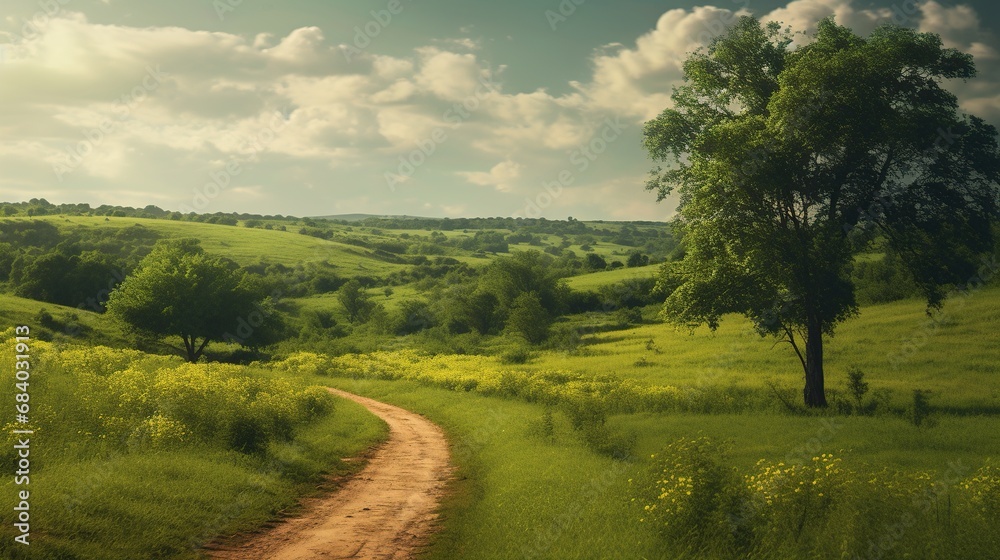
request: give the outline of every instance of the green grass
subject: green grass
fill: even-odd
[[[383,276],[407,266],[383,261],[373,256],[373,251],[364,248],[298,234],[298,226],[289,226],[288,232],[193,222],[153,219],[89,217],[75,216],[67,218],[56,216],[30,218],[48,221],[64,229],[76,227],[93,228],[126,228],[137,224],[159,233],[166,238],[178,238],[191,237],[198,238],[207,252],[226,256],[241,264],[249,264],[257,262],[263,257],[272,262],[292,266],[301,262],[328,261],[335,265],[337,272],[343,276],[367,275],[372,276]],[[29,218],[6,218],[12,220],[28,220]]]
[[[862,369],[873,389],[891,389],[898,401],[909,400],[912,388],[933,390],[933,404],[967,410],[1000,412],[1000,361],[997,356],[1000,340],[1000,287],[991,287],[948,301],[934,324],[926,314],[924,304],[916,299],[866,307],[858,315],[838,326],[835,336],[825,339],[825,368],[828,388],[844,390],[847,369],[854,364]],[[728,315],[714,334],[704,327],[691,333],[665,324],[646,324],[634,328],[586,335],[576,352],[543,352],[523,368],[533,371],[560,369],[595,375],[618,375],[657,385],[688,386],[735,386],[763,389],[768,381],[800,390],[803,371],[790,346],[753,333],[747,320]],[[644,359],[643,368],[634,365]]]
[[[568,286],[574,290],[583,291],[596,291],[601,287],[614,284],[628,279],[637,278],[647,278],[657,276],[659,271],[659,265],[648,265],[648,266],[629,268],[620,268],[615,270],[595,272],[587,274],[571,277],[566,280]]]
[[[473,361],[436,377],[418,372],[423,382],[325,378],[332,385],[391,402],[426,415],[446,428],[460,471],[444,510],[444,529],[429,551],[427,558],[732,558],[724,553],[694,553],[683,540],[664,540],[647,524],[638,522],[645,514],[630,499],[649,500],[640,487],[650,483],[650,473],[664,447],[682,438],[709,437],[728,449],[722,467],[743,476],[758,472],[758,463],[810,464],[823,453],[838,457],[851,477],[842,497],[852,505],[830,510],[829,517],[809,518],[809,542],[778,535],[779,546],[759,558],[792,558],[831,553],[841,538],[855,550],[884,535],[903,514],[915,514],[919,523],[902,543],[893,544],[881,558],[912,557],[913,547],[934,547],[938,558],[990,557],[996,552],[994,540],[974,538],[978,525],[962,525],[954,535],[947,527],[953,499],[956,517],[978,524],[970,492],[958,484],[930,510],[913,500],[866,493],[864,485],[869,477],[898,476],[905,482],[898,491],[916,496],[958,473],[963,481],[1000,457],[1000,388],[997,361],[1000,289],[989,288],[949,302],[937,319],[942,323],[923,337],[927,319],[920,301],[905,301],[865,308],[859,317],[848,320],[828,342],[828,387],[844,394],[847,366],[856,364],[866,371],[873,390],[890,389],[894,407],[905,408],[913,388],[931,389],[936,421],[932,426],[914,427],[905,416],[889,412],[873,416],[835,414],[793,415],[778,407],[735,414],[643,413],[610,415],[605,429],[623,441],[633,441],[631,460],[618,461],[598,452],[572,426],[563,406],[555,406],[552,435],[544,434],[546,405],[478,394],[483,384],[454,383],[452,391],[439,386],[443,377],[476,378]],[[559,370],[634,379],[651,385],[669,385],[711,390],[742,386],[766,396],[769,378],[794,395],[800,390],[801,372],[789,349],[747,332],[747,322],[728,316],[717,333],[677,331],[661,323],[591,335],[575,353],[541,351],[529,365],[506,367],[537,372]],[[919,342],[917,351],[894,366],[895,349],[911,339]],[[867,517],[861,526],[843,525],[857,506]],[[606,474],[608,482],[592,488]]]
[[[30,383],[31,424],[16,426],[35,430],[30,437],[30,485],[16,487],[13,475],[3,480],[0,507],[12,512],[18,490],[30,490],[31,546],[14,544],[15,528],[9,522],[0,529],[0,559],[130,560],[163,558],[200,559],[200,547],[219,536],[252,529],[295,506],[299,497],[313,493],[324,474],[343,475],[362,466],[340,460],[358,455],[387,436],[387,425],[358,404],[331,396],[318,387],[308,400],[301,400],[307,383],[301,376],[233,366],[180,365],[180,359],[105,348],[57,346],[31,341],[32,365]],[[233,435],[249,433],[236,422],[253,422],[261,446],[253,451],[241,450]],[[12,426],[5,427],[1,462],[6,472],[15,472]],[[184,431],[155,428],[164,419],[184,425]],[[13,382],[0,391],[4,401],[15,402]],[[13,372],[12,353],[0,357],[5,369]],[[323,403],[323,412],[307,403]]]
[[[84,461],[63,462],[55,458],[40,464],[31,479],[32,543],[29,550],[13,544],[14,528],[4,525],[0,556],[11,559],[69,558],[103,560],[131,560],[165,558],[192,559],[202,557],[198,548],[218,536],[254,528],[274,517],[279,512],[294,507],[298,497],[314,490],[316,473],[321,470],[334,475],[346,474],[361,467],[339,459],[357,455],[386,434],[384,426],[360,405],[341,399],[333,413],[301,434],[295,444],[286,444],[287,450],[278,450],[285,462],[271,462],[233,452],[223,452],[205,447],[154,453],[128,453],[103,456]],[[17,487],[8,482],[4,483],[2,506],[10,512]],[[310,480],[297,481],[294,472],[311,473]],[[44,447],[48,442],[41,436],[34,445]]]
[[[998,417],[947,417],[933,430],[919,429],[901,419],[880,417],[795,417],[770,413],[731,415],[671,414],[640,414],[611,417],[610,429],[637,434],[633,460],[619,461],[592,452],[562,413],[555,412],[551,438],[543,433],[544,405],[428,387],[409,381],[381,381],[326,378],[328,384],[417,411],[443,426],[449,438],[454,459],[459,468],[442,511],[444,527],[426,554],[427,559],[580,558],[676,558],[676,548],[665,547],[649,524],[638,522],[644,513],[631,499],[640,496],[640,487],[655,462],[650,457],[678,438],[705,435],[726,443],[729,450],[728,464],[742,472],[752,472],[758,460],[808,463],[813,456],[831,452],[859,472],[876,472],[884,467],[905,472],[925,472],[940,478],[955,464],[968,476],[1000,451],[994,436],[1000,426]],[[886,512],[884,518],[891,522],[900,512]]]
[[[384,287],[371,288],[365,291],[371,296],[372,301],[384,305],[387,311],[396,311],[403,301],[415,299],[421,299],[425,297],[423,293],[412,285],[391,286],[392,295],[386,296]],[[337,320],[343,322],[347,322],[347,317],[335,291],[330,293],[320,294],[299,298],[293,300],[300,310],[326,311],[335,313]]]
[[[536,434],[544,409],[541,405],[477,396],[424,387],[408,381],[387,382],[319,378],[336,387],[376,398],[424,414],[445,429],[458,470],[442,512],[444,527],[425,557],[429,559],[586,558],[635,558],[655,556],[655,541],[649,529],[636,523],[628,497],[628,480],[635,466],[592,453],[573,433],[562,417],[557,420],[555,442]]]
[[[4,317],[6,323],[4,327],[15,325],[29,325],[44,337],[54,341],[101,344],[126,344],[120,333],[109,327],[108,323],[96,312],[28,299],[0,293],[0,316]],[[52,325],[47,327],[39,324],[38,315],[43,310],[49,313],[56,322]]]

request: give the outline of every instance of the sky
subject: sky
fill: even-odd
[[[0,202],[44,198],[54,203],[80,202],[141,207],[152,204],[168,210],[317,216],[348,213],[399,214],[438,217],[510,216],[618,220],[666,220],[675,212],[676,200],[658,202],[643,184],[653,163],[641,148],[642,124],[670,106],[670,89],[681,82],[683,59],[745,14],[780,22],[807,33],[828,15],[863,35],[885,22],[940,34],[945,44],[973,54],[980,74],[973,81],[949,83],[965,110],[1000,126],[1000,13],[992,0],[947,1],[761,0],[650,1],[641,0],[508,0],[501,2],[442,0],[170,0],[0,0]]]

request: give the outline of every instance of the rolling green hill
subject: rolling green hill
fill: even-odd
[[[76,228],[103,229],[120,229],[137,225],[151,230],[166,238],[197,238],[208,252],[228,257],[242,264],[252,264],[262,260],[292,266],[300,263],[325,261],[333,264],[344,275],[359,274],[381,276],[401,269],[403,265],[386,261],[370,249],[292,232],[173,220],[78,216],[65,217],[55,216],[30,218],[50,222],[65,230]],[[28,218],[6,218],[10,220],[28,220]]]

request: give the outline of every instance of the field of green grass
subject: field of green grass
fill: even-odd
[[[922,301],[909,300],[864,307],[858,315],[839,326],[835,335],[826,339],[824,351],[827,388],[844,391],[849,367],[856,366],[864,370],[873,390],[881,388],[892,391],[895,401],[902,404],[914,389],[932,390],[934,404],[969,411],[1000,412],[1000,360],[996,359],[1000,341],[1000,330],[989,326],[1000,324],[1000,287],[992,287],[947,300],[943,310],[929,317]],[[727,316],[715,333],[704,327],[693,332],[666,324],[647,324],[628,329],[583,335],[578,347],[568,352],[545,352],[524,367],[531,371],[565,369],[585,374],[623,376],[656,385],[687,386],[734,385],[763,391],[770,380],[782,387],[800,389],[802,370],[790,346],[755,334],[746,318]],[[585,275],[569,281],[587,279]]]
[[[60,344],[87,345],[106,345],[118,347],[128,347],[134,343],[117,328],[112,325],[100,314],[85,308],[69,307],[0,293],[0,315],[5,321],[4,325],[32,325],[35,338]],[[167,353],[180,351],[169,344],[158,342],[151,342],[148,347],[151,351]]]
[[[716,332],[679,330],[657,320],[658,306],[644,308],[640,324],[622,325],[614,313],[593,312],[558,318],[549,342],[531,348],[504,335],[452,335],[439,329],[402,337],[363,326],[321,351],[348,352],[335,357],[302,352],[294,338],[276,351],[273,361],[248,367],[213,363],[181,365],[176,347],[160,346],[161,356],[93,347],[130,345],[101,314],[0,294],[0,313],[8,322],[34,325],[41,343],[40,375],[31,390],[40,444],[32,464],[40,557],[10,547],[13,528],[1,530],[0,558],[198,558],[198,547],[224,533],[257,526],[315,487],[322,472],[343,473],[353,468],[331,458],[352,456],[385,436],[385,426],[354,403],[337,401],[326,415],[305,412],[321,384],[388,401],[425,415],[446,429],[458,473],[443,507],[443,524],[425,558],[819,558],[989,558],[1000,546],[989,528],[1000,515],[1000,381],[1000,285],[950,298],[943,310],[928,316],[922,302],[907,300],[864,307],[825,341],[828,411],[801,408],[802,370],[790,346],[756,336],[745,319],[728,315]],[[166,220],[49,216],[61,228],[123,228],[139,224],[169,237],[198,237],[206,250],[244,263],[332,261],[339,276],[383,276],[412,266],[384,262],[370,250],[289,232]],[[588,291],[658,274],[658,265],[583,274],[565,280],[573,290]],[[348,321],[335,291],[283,301],[296,325],[305,311],[330,312],[343,328]],[[368,288],[372,300],[395,314],[403,301],[427,297],[415,284]],[[381,243],[430,232],[334,226],[335,230]],[[429,346],[434,355],[420,351],[421,335],[469,337],[470,344]],[[870,388],[859,403],[848,391],[848,370],[861,370]],[[602,241],[591,244],[604,258],[624,260],[629,248]],[[208,358],[226,360],[237,348],[213,343]],[[494,259],[465,252],[460,261],[482,265]],[[1,507],[12,507],[15,485],[8,480]],[[561,236],[541,235],[543,243],[559,246]],[[472,237],[475,232],[448,231],[447,238]],[[511,244],[511,251],[538,250],[538,246]],[[915,389],[930,400],[924,406],[913,399]],[[5,388],[0,398],[13,401],[13,388]],[[899,529],[903,513],[913,519]]]
[[[836,502],[825,501],[820,517],[807,517],[808,506],[787,497],[789,509],[801,506],[806,537],[797,540],[778,530],[786,514],[765,508],[756,520],[757,547],[776,546],[770,553],[755,548],[754,558],[828,557],[837,549],[859,555],[909,515],[905,542],[892,538],[880,558],[907,558],[928,546],[939,551],[933,558],[987,558],[1000,544],[982,535],[995,505],[1000,485],[994,465],[1000,453],[1000,388],[996,355],[1000,340],[994,327],[1000,319],[1000,289],[993,287],[950,301],[931,324],[920,301],[906,301],[870,307],[843,325],[828,345],[828,384],[832,398],[846,399],[846,368],[853,364],[864,370],[872,392],[889,391],[883,410],[873,415],[836,413],[810,414],[785,410],[766,383],[770,381],[793,402],[800,393],[801,373],[791,351],[749,332],[744,321],[728,317],[717,333],[677,331],[660,323],[586,336],[573,352],[544,351],[524,365],[505,365],[495,358],[452,357],[420,358],[404,352],[333,360],[322,382],[414,409],[446,427],[462,474],[445,512],[445,527],[428,558],[552,557],[624,558],[736,558],[723,550],[696,553],[681,541],[664,537],[642,519],[651,515],[640,506],[658,502],[643,486],[661,463],[664,450],[676,442],[705,436],[726,450],[707,464],[744,477],[771,477],[771,485],[812,475],[801,469],[821,460],[837,467],[828,478],[814,478],[813,500],[834,494]],[[626,399],[614,379],[649,387],[673,387],[719,399],[748,394],[760,406],[735,412],[698,413],[687,411],[615,413],[614,398]],[[574,401],[609,405],[597,431],[629,451],[627,460],[611,458],[586,430],[574,429]],[[932,419],[917,427],[908,409],[913,389],[931,390]],[[610,393],[587,396],[586,378],[609,379]],[[865,511],[867,528],[843,526],[860,509]],[[781,463],[795,468],[775,479],[765,468]],[[952,514],[964,520],[961,530],[949,525]],[[867,479],[887,479],[866,489]]]
[[[381,276],[402,269],[404,265],[387,262],[374,257],[372,251],[364,248],[299,234],[295,225],[288,231],[269,230],[203,223],[153,219],[77,216],[66,217],[52,216],[43,216],[29,219],[48,221],[62,228],[126,228],[137,224],[159,233],[166,238],[196,237],[207,252],[228,257],[241,264],[253,264],[264,258],[270,262],[293,266],[299,263],[327,261],[334,264],[339,275],[346,276],[362,275]],[[30,218],[5,218],[11,220]]]
[[[595,272],[571,277],[566,280],[567,285],[572,289],[580,291],[596,291],[602,287],[626,280],[636,278],[647,278],[657,276],[659,271],[659,265],[647,265],[647,266],[628,268],[621,268],[614,270]]]
[[[313,493],[324,475],[344,475],[361,467],[339,459],[356,456],[387,436],[386,424],[357,404],[334,396],[294,374],[277,375],[265,369],[215,364],[182,364],[179,359],[105,347],[53,345],[33,340],[27,349],[31,359],[29,424],[6,424],[0,461],[6,472],[14,473],[18,459],[13,428],[30,429],[30,483],[17,485],[13,476],[5,477],[0,505],[11,512],[20,490],[30,490],[30,547],[15,544],[16,528],[8,522],[0,530],[0,557],[11,560],[60,558],[118,560],[202,558],[200,547],[221,535],[254,528],[295,506],[297,498]],[[2,334],[7,351],[0,358],[4,371],[14,372],[12,328]],[[15,403],[14,382],[4,384],[0,396],[6,402]]]
[[[921,430],[898,418],[848,416],[825,418],[759,413],[724,415],[646,413],[611,417],[607,423],[614,429],[636,434],[632,460],[621,461],[593,452],[563,413],[556,412],[546,430],[546,405],[429,387],[410,381],[329,379],[331,385],[402,406],[425,415],[446,429],[459,470],[443,512],[444,527],[427,554],[428,559],[582,558],[729,558],[684,553],[684,544],[661,541],[653,524],[639,521],[644,518],[642,486],[658,463],[653,457],[679,438],[707,436],[728,445],[725,467],[751,474],[760,460],[790,464],[809,463],[812,458],[829,453],[861,473],[878,473],[885,469],[916,474],[936,481],[950,476],[953,464],[964,479],[969,477],[1000,452],[995,436],[1000,427],[997,417],[947,418],[931,430]],[[892,525],[904,509],[879,513],[875,531]],[[904,558],[890,549],[883,558]],[[922,546],[920,537],[913,533],[909,538]],[[978,557],[942,554],[940,558]],[[806,557],[778,555],[759,558]],[[988,543],[977,550],[990,550]]]
[[[315,381],[389,402],[425,415],[445,429],[458,471],[442,513],[443,528],[425,557],[429,560],[461,558],[480,559],[538,558],[657,558],[654,532],[637,522],[636,512],[629,499],[629,480],[638,467],[593,453],[575,435],[565,420],[557,417],[552,439],[540,432],[545,408],[541,405],[430,388],[408,381],[380,381],[319,378]]]

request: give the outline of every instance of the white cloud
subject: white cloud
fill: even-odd
[[[682,64],[689,54],[710,42],[713,37],[721,33],[741,15],[748,13],[743,10],[734,11],[710,6],[700,6],[691,10],[679,9],[669,10],[658,19],[656,28],[636,40],[635,47],[624,48],[617,44],[607,46],[595,55],[593,76],[589,83],[573,82],[573,86],[586,96],[589,105],[593,108],[643,121],[650,119],[669,106],[672,87],[682,80]],[[613,45],[615,53],[605,52]]]
[[[420,70],[416,77],[416,83],[422,90],[427,91],[444,100],[451,101],[461,101],[473,94],[477,88],[481,88],[480,79],[486,75],[478,62],[475,55],[469,53],[463,54],[440,50],[435,47],[423,47],[417,50],[421,57]]]
[[[456,172],[457,175],[463,178],[470,183],[481,186],[491,186],[501,192],[510,192],[514,190],[517,180],[521,175],[522,166],[514,161],[508,159],[495,165],[487,172],[476,171],[472,172]]]
[[[794,0],[785,6],[774,10],[762,17],[762,21],[775,21],[791,28],[793,32],[805,32],[811,34],[816,31],[816,24],[821,20],[827,17],[834,16],[836,21],[841,24],[850,27],[859,33],[867,33],[873,28],[870,24],[881,17],[891,17],[891,12],[883,12],[882,16],[869,10],[855,10],[852,4],[852,0]]]
[[[162,199],[190,203],[192,189],[231,160],[254,170],[232,178],[231,203],[279,186],[329,194],[329,202],[377,211],[386,172],[417,194],[414,204],[450,213],[464,206],[452,201],[466,183],[489,188],[489,195],[514,210],[524,202],[508,198],[538,188],[569,168],[569,153],[587,142],[609,114],[628,123],[621,146],[638,144],[638,124],[670,106],[671,87],[681,82],[683,60],[744,13],[710,6],[666,11],[647,34],[603,45],[591,54],[591,75],[571,85],[569,93],[553,94],[541,84],[527,92],[483,91],[483,80],[499,81],[504,67],[490,68],[466,28],[459,38],[432,42],[395,57],[366,51],[347,61],[340,46],[330,42],[319,27],[303,27],[279,36],[263,33],[251,36],[168,27],[135,27],[93,23],[75,12],[52,18],[33,39],[2,45],[6,59],[0,70],[0,161],[5,171],[0,183],[44,191],[55,179],[52,167],[108,120],[114,125],[65,178],[64,201],[86,192],[133,191],[140,184]],[[910,18],[921,30],[941,33],[947,44],[975,54],[981,78],[953,85],[965,109],[997,122],[1000,118],[997,42],[970,8],[927,1]],[[573,208],[591,208],[594,216],[607,215],[606,199],[640,217],[670,209],[642,210],[651,198],[631,174],[646,172],[642,150],[616,147],[614,155],[602,156],[601,164],[581,173],[552,206],[557,215],[584,213]],[[764,16],[804,28],[829,15],[861,32],[902,16],[898,8],[861,9],[849,0],[797,0]],[[448,135],[416,173],[446,179],[440,189],[451,193],[447,207],[421,186],[432,183],[398,172],[397,163],[440,127]],[[152,87],[143,86],[151,68],[162,76]],[[445,116],[464,104],[460,121]]]

